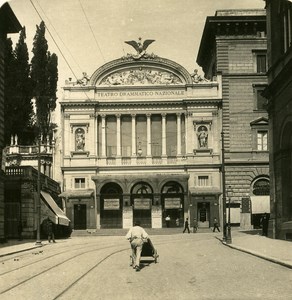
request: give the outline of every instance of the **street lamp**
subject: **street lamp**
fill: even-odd
[[[231,244],[232,243],[231,228],[231,222],[230,213],[231,209],[230,207],[231,197],[231,193],[232,191],[231,186],[229,186],[228,191],[228,222],[227,229],[226,242],[227,244]]]
[[[40,163],[41,140],[41,136],[39,136],[38,139],[38,167],[37,186],[37,214],[36,218],[37,230],[37,236],[36,245],[42,245],[42,243],[40,237],[40,231],[41,213],[41,184],[40,171],[40,167],[41,161]]]
[[[222,198],[223,202],[222,209],[223,210],[222,214],[223,235],[223,242],[226,242],[227,238],[226,227],[226,195],[225,180],[226,182],[225,175],[225,158],[224,139],[224,133],[222,130],[221,134],[222,152],[222,163],[221,167],[222,179]]]

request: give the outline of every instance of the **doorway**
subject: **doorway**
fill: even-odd
[[[203,202],[199,202],[198,205],[198,214],[197,218],[198,222],[198,227],[201,228],[209,228],[210,226],[210,203]]]
[[[86,208],[86,204],[75,204],[74,207],[74,229],[77,230],[85,230],[87,227]]]

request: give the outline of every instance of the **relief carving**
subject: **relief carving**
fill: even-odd
[[[143,69],[140,67],[139,69],[117,72],[110,75],[103,80],[100,84],[111,85],[152,85],[150,84],[157,85],[171,85],[182,84],[182,80],[174,74],[166,71],[162,71],[147,69]]]

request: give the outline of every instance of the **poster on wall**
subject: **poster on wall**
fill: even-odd
[[[120,208],[120,200],[118,199],[104,199],[104,210],[119,210]]]
[[[181,208],[181,199],[179,198],[165,198],[164,203],[165,201],[165,206],[164,204],[165,209],[176,209]]]
[[[151,208],[151,201],[150,199],[146,199],[142,198],[144,199],[137,198],[139,199],[134,199],[134,209],[142,209],[147,210]]]

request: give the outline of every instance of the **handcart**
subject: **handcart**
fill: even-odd
[[[152,257],[153,258],[155,263],[157,263],[159,255],[158,256],[157,251],[154,247],[149,237],[143,244],[141,255],[141,261],[143,261],[147,260]],[[130,255],[130,265],[133,265],[134,263],[132,255]]]

